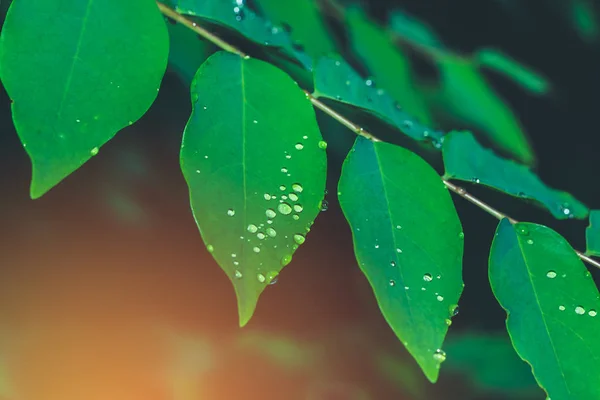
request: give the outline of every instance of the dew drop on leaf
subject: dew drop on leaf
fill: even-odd
[[[235,214],[235,210],[231,209],[230,208],[227,212],[227,215],[230,216],[234,216]]]
[[[585,314],[585,309],[581,306],[577,306],[575,309],[575,313],[581,315]]]
[[[289,196],[288,196],[291,201],[296,201],[298,200],[298,196],[294,193],[290,193]]]
[[[440,363],[445,361],[446,359],[446,354],[443,350],[439,349],[437,349],[434,354],[433,357],[436,361],[440,362]]]
[[[437,300],[441,302],[442,301],[444,300],[444,297],[440,295],[438,295],[437,298]]]
[[[260,248],[255,246],[254,248],[253,246],[253,250],[255,253],[259,253],[260,252]]]
[[[293,210],[298,213],[302,212],[303,210],[303,206],[299,204],[295,204],[293,207]]]
[[[274,228],[269,227],[266,231],[268,236],[273,237],[275,237],[277,233],[276,232]]]
[[[257,276],[257,278],[260,283],[264,283],[266,281],[266,277],[261,273],[258,273]]]
[[[280,213],[284,215],[288,215],[292,212],[292,208],[289,204],[285,203],[280,203],[277,208]]]
[[[290,255],[286,255],[282,257],[281,261],[281,265],[284,266],[288,265],[291,261],[292,260],[292,256]]]
[[[258,229],[255,224],[249,224],[247,228],[247,230],[251,233],[256,233]]]
[[[92,148],[90,152],[91,156],[96,156],[99,152],[99,148],[97,147],[93,147],[95,148]]]
[[[293,183],[292,186],[293,191],[298,192],[296,193],[301,193],[303,191],[303,187],[299,184],[297,183]]]
[[[266,216],[271,219],[276,217],[277,214],[276,213],[273,209],[267,209],[265,212]]]
[[[565,310],[565,306],[561,305],[560,304],[559,309],[560,311],[564,311]]]
[[[243,276],[241,271],[237,270],[235,270],[234,275],[235,278],[237,279],[241,279]]]
[[[556,272],[551,270],[552,271],[548,271],[546,275],[547,277],[552,279],[556,277],[557,276]]]
[[[319,141],[318,146],[319,148],[324,150],[326,149],[328,144],[327,143],[326,141]]]
[[[214,247],[211,245],[207,245],[206,247],[209,253],[213,253],[214,251]]]
[[[395,286],[395,281],[392,279],[389,280],[389,285],[391,286]]]
[[[298,150],[302,150],[304,147],[304,145],[300,143],[297,143],[295,146],[296,149]]]
[[[588,313],[589,316],[594,317],[598,314],[597,313],[595,310],[590,310]]]
[[[295,234],[294,237],[294,241],[299,245],[303,244],[305,241],[305,236],[304,236],[300,234]]]
[[[431,282],[433,279],[432,275],[428,273],[427,273],[423,275],[423,280],[427,282]]]

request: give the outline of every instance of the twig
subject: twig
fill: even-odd
[[[163,4],[159,1],[156,2],[161,12],[166,16],[180,23],[224,50],[238,55],[244,58],[250,58],[248,55],[230,43],[226,42],[209,31]],[[360,126],[334,110],[315,97],[309,91],[303,90],[314,106],[322,111],[358,135],[362,136],[373,141],[381,141],[377,137]],[[497,210],[483,201],[472,195],[463,188],[454,184],[443,178],[441,178],[446,187],[450,190],[499,220],[506,218],[513,224],[519,223],[518,221]],[[595,267],[600,269],[600,262],[597,261],[578,251],[576,252],[580,259]]]

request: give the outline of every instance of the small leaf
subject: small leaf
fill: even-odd
[[[441,348],[453,312],[463,289],[461,268],[463,245],[462,228],[450,196],[434,169],[418,156],[400,147],[381,142],[372,142],[359,136],[343,165],[338,194],[341,207],[352,229],[355,253],[359,266],[371,284],[383,315],[400,340],[416,360],[430,381],[435,382],[438,376],[440,363],[446,358]]]
[[[403,38],[420,45],[430,48],[436,48],[443,49],[444,46],[435,33],[423,22],[399,10],[396,10],[391,13],[389,20],[390,29],[395,33]]]
[[[443,148],[443,155],[446,178],[475,182],[491,187],[517,197],[530,199],[549,210],[556,219],[575,218],[582,219],[587,217],[589,211],[587,207],[568,193],[552,189],[547,186],[528,168],[513,161],[499,157],[492,151],[481,146],[469,132],[453,131],[445,137]]]
[[[324,98],[343,103],[362,109],[382,119],[408,136],[416,140],[432,140],[436,147],[440,145],[443,132],[433,130],[418,122],[397,103],[382,89],[377,89],[372,81],[364,79],[344,61],[340,58],[321,57],[315,66],[314,71],[314,83],[315,89],[314,96],[318,98]]]
[[[259,296],[264,289],[291,260],[292,255],[304,239],[319,211],[324,194],[326,174],[326,154],[310,100],[286,74],[267,63],[253,59],[244,59],[230,53],[220,52],[212,56],[200,67],[192,84],[193,111],[184,133],[181,151],[181,167],[190,190],[192,212],[208,249],[233,283],[238,299],[240,325],[245,325],[252,316]]]
[[[280,48],[284,50],[286,54],[294,59],[307,70],[312,70],[312,59],[304,53],[295,49],[288,33],[282,28],[274,25],[261,17],[245,6],[243,1],[235,0],[172,0],[178,13],[197,17],[211,21],[235,31],[252,41],[260,45]]]
[[[32,161],[33,171],[30,196],[37,199],[86,162],[121,129],[139,119],[148,109],[155,99],[167,64],[168,50],[168,37],[167,30],[155,2],[148,0],[108,0],[97,2],[90,0],[18,0],[11,5],[0,38],[0,76],[11,99],[14,124],[21,141]]]
[[[596,384],[600,378],[600,316],[596,316],[600,308],[599,293],[590,274],[566,240],[548,227],[530,223],[519,223],[514,226],[505,218],[499,224],[492,246],[489,264],[489,276],[493,291],[500,304],[507,312],[507,328],[515,349],[521,358],[529,363],[538,383],[552,399],[600,399],[600,387]]]
[[[532,93],[539,95],[546,94],[550,89],[550,85],[548,81],[537,73],[506,55],[499,51],[494,49],[485,48],[476,51],[473,57],[475,62],[481,67],[488,68],[506,76],[514,81]]]
[[[363,10],[353,7],[345,12],[349,38],[352,47],[366,65],[378,87],[383,89],[409,114],[416,120],[426,125],[432,125],[432,119],[424,100],[417,90],[414,83],[415,79],[410,60],[392,41],[391,36],[374,22],[368,19]]]
[[[301,45],[307,53],[314,59],[334,51],[335,46],[323,19],[320,14],[315,0],[292,1],[270,0],[259,0],[258,4],[269,19],[276,24],[280,25],[284,24],[290,27],[290,34],[293,41]]]
[[[589,216],[590,225],[586,228],[586,242],[587,254],[595,256],[600,256],[600,210],[591,210]]]
[[[535,158],[526,136],[517,118],[504,101],[498,97],[470,59],[464,59],[449,53],[437,58],[442,81],[440,105],[444,113],[452,114],[452,118],[476,128],[493,144],[516,159],[528,165],[534,163]]]

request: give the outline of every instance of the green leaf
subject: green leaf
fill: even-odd
[[[440,96],[441,106],[445,113],[452,114],[453,118],[474,127],[492,143],[500,149],[520,161],[529,165],[534,163],[535,158],[526,136],[518,120],[509,107],[495,93],[470,59],[464,59],[449,53],[437,57],[442,83]]]
[[[492,246],[489,264],[489,276],[493,291],[500,304],[507,312],[507,328],[515,349],[521,358],[529,363],[538,383],[552,399],[600,399],[600,387],[596,384],[600,378],[600,316],[596,315],[600,307],[599,293],[590,274],[566,240],[548,227],[530,223],[519,223],[514,226],[505,218],[499,224]]]
[[[154,1],[148,0],[133,0],[129,1],[107,0],[101,2],[74,0],[18,0],[11,5],[0,38],[0,76],[12,102],[13,119],[18,134],[32,161],[33,171],[30,197],[38,198],[87,161],[123,127],[130,125],[146,112],[156,97],[162,77],[166,69],[168,53],[168,36],[166,27]]]
[[[294,48],[291,38],[285,30],[272,24],[255,13],[238,0],[172,0],[178,13],[197,17],[214,22],[238,33],[250,40],[260,45],[283,49],[288,56],[294,59],[307,70],[312,70],[312,60],[308,55]]]
[[[515,354],[509,337],[505,334],[468,333],[457,336],[450,336],[447,341],[446,348],[448,360],[445,365],[447,371],[458,372],[466,375],[474,386],[484,390],[511,394],[511,399],[517,396],[530,394],[539,390],[531,373],[530,366],[524,362]]]
[[[318,98],[323,98],[353,106],[375,115],[413,139],[423,141],[431,139],[436,147],[441,146],[441,139],[443,135],[442,131],[433,130],[418,122],[409,114],[382,89],[377,89],[372,81],[368,79],[366,81],[341,58],[321,57],[314,68],[314,82],[315,90],[313,95]]]
[[[586,242],[587,254],[595,256],[600,256],[600,210],[591,210],[589,216],[590,225],[586,228]]]
[[[488,68],[508,77],[524,88],[533,93],[539,95],[546,94],[550,89],[550,84],[545,78],[501,52],[497,50],[484,48],[477,51],[473,56],[476,63],[481,67]]]
[[[266,16],[274,23],[278,25],[286,24],[291,29],[290,33],[292,40],[300,44],[308,55],[315,59],[320,56],[325,55],[334,51],[335,46],[333,41],[323,19],[320,14],[315,0],[290,1],[272,0],[258,0],[258,4]]]
[[[404,39],[429,48],[437,48],[442,49],[445,47],[438,37],[431,29],[431,28],[421,21],[399,10],[396,10],[391,13],[389,20],[390,29],[396,34]]]
[[[528,168],[513,161],[499,157],[494,152],[483,147],[477,142],[471,133],[455,131],[446,136],[443,145],[443,155],[445,170],[445,178],[475,182],[491,187],[517,197],[530,199],[549,210],[556,219],[575,218],[582,219],[587,217],[589,211],[587,207],[568,193],[552,189],[547,186]]]
[[[186,85],[190,84],[197,70],[200,66],[216,49],[212,44],[199,38],[198,35],[183,25],[168,23],[168,28],[170,43],[169,50],[169,67],[176,72],[179,77]]]
[[[283,72],[267,63],[253,59],[243,59],[236,55],[220,52],[212,56],[200,67],[192,84],[193,111],[184,133],[181,151],[181,167],[190,189],[191,207],[205,244],[233,283],[238,299],[240,325],[245,325],[252,316],[259,296],[265,288],[290,261],[293,253],[304,240],[309,228],[318,214],[324,194],[326,175],[326,154],[311,103],[301,89]]]
[[[381,142],[373,142],[359,137],[344,163],[338,191],[340,205],[352,229],[355,253],[359,266],[372,286],[380,308],[387,322],[420,366],[429,380],[435,382],[438,376],[440,363],[446,358],[441,348],[454,310],[463,288],[461,267],[464,235],[450,196],[434,169],[418,156],[400,147]]]
[[[409,114],[418,121],[426,125],[432,125],[432,120],[424,100],[417,90],[414,84],[415,78],[409,58],[394,44],[390,35],[374,22],[368,19],[363,10],[356,8],[351,8],[346,11],[346,23],[348,27],[349,40],[353,48],[367,67],[378,86],[382,88]]]

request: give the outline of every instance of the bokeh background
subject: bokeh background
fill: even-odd
[[[157,101],[141,120],[122,131],[82,168],[37,201],[28,198],[31,167],[12,124],[9,97],[0,89],[0,400],[150,400],[307,399],[311,400],[424,399],[544,399],[527,366],[513,352],[504,329],[505,315],[493,298],[487,278],[487,258],[497,221],[461,199],[454,198],[465,230],[464,293],[445,346],[448,356],[436,385],[429,384],[382,318],[370,288],[353,259],[351,235],[336,200],[336,185],[343,157],[354,136],[319,115],[324,136],[329,142],[328,210],[321,213],[306,241],[280,276],[263,294],[254,317],[244,329],[238,327],[235,297],[230,282],[205,249],[191,215],[186,184],[179,169],[178,154],[182,132],[191,110],[186,82],[179,71],[172,67],[165,76]],[[486,78],[520,118],[538,157],[537,171],[547,184],[570,192],[592,208],[600,207],[600,194],[596,182],[599,149],[598,122],[600,55],[597,5],[593,1],[575,0],[528,2],[513,0],[372,0],[361,4],[374,18],[384,20],[391,11],[399,9],[428,23],[452,50],[467,54],[483,46],[499,49],[542,73],[553,86],[550,95],[534,97],[501,75],[487,74]],[[558,221],[533,206],[476,186],[468,189],[517,219],[542,223],[558,230],[577,248],[584,249],[584,221]],[[435,81],[435,70],[415,54],[416,70]],[[2,20],[8,3],[2,0],[0,10]]]

